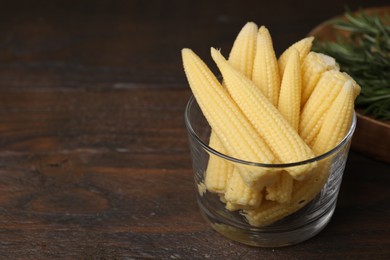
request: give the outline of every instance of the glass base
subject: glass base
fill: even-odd
[[[247,245],[259,247],[280,247],[293,245],[311,238],[318,234],[329,222],[334,212],[336,204],[336,196],[330,201],[323,201],[322,194],[318,195],[315,199],[303,208],[291,215],[278,222],[266,227],[258,228],[249,225],[243,216],[238,212],[232,212],[228,211],[224,208],[224,204],[220,202],[218,196],[206,193],[202,196],[210,196],[205,201],[205,197],[198,197],[198,203],[201,213],[204,218],[211,226],[216,231],[226,237],[233,240]],[[215,203],[221,204],[215,208]],[[317,206],[321,205],[320,210]]]

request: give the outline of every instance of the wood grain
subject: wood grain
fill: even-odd
[[[228,50],[235,35],[244,22],[251,20],[269,25],[275,36],[276,47],[279,51],[304,35],[318,23],[343,11],[343,4],[336,1],[321,3],[282,3],[248,1],[248,5],[228,1],[40,1],[4,1],[0,14],[0,259],[300,259],[386,259],[390,257],[389,165],[352,152],[347,167],[336,212],[330,224],[316,237],[296,246],[273,249],[251,248],[226,239],[212,230],[202,218],[198,210],[183,113],[187,101],[191,94],[183,74],[180,57],[180,48],[192,47],[204,57],[208,56],[209,46],[216,46]],[[363,1],[346,1],[354,7],[367,4]],[[384,4],[385,1],[373,1],[373,4]]]

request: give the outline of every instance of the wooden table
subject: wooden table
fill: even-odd
[[[140,1],[11,1],[2,1],[0,12],[0,259],[131,259],[148,258],[171,259],[320,259],[390,259],[390,165],[369,158],[351,151],[342,186],[337,209],[331,222],[318,236],[298,245],[284,248],[264,249],[245,246],[226,239],[212,230],[200,216],[195,199],[196,192],[191,170],[191,162],[183,117],[184,107],[191,94],[182,69],[180,49],[184,47],[192,48],[210,64],[209,47],[214,45],[227,54],[236,34],[246,21],[264,24],[270,29],[278,53],[295,41],[303,37],[318,23],[344,11],[344,4],[336,0],[296,2],[256,1]],[[345,1],[352,8],[369,5],[367,1]],[[371,6],[385,5],[388,1],[370,1]]]

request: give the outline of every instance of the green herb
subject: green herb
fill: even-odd
[[[338,19],[333,21],[332,24],[336,29],[349,32],[347,37],[344,33],[337,33],[335,41],[331,41],[315,42],[314,50],[320,52],[327,54],[335,58],[339,64],[342,71],[346,72],[354,78],[362,88],[361,92],[356,101],[356,107],[363,109],[364,113],[379,119],[386,120],[390,120],[390,23],[389,14],[385,14],[382,18],[377,14],[367,14],[363,11],[353,14],[349,9],[345,14],[345,19]]]

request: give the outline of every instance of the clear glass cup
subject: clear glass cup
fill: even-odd
[[[195,99],[191,96],[185,111],[185,123],[187,128],[192,159],[195,183],[198,190],[197,201],[202,215],[212,228],[226,237],[239,242],[249,245],[263,247],[278,247],[296,244],[312,237],[319,233],[329,222],[334,212],[352,137],[356,124],[355,115],[349,131],[341,143],[330,151],[320,156],[306,161],[289,164],[269,165],[259,163],[243,161],[220,153],[208,146],[211,130]],[[283,169],[314,162],[321,164],[327,164],[326,177],[324,178],[321,191],[309,202],[302,208],[270,225],[263,227],[251,226],[243,215],[243,211],[230,211],[225,208],[225,204],[221,199],[219,195],[208,191],[204,183],[207,166],[210,157],[215,157],[219,160],[223,160],[236,166],[253,167],[260,167],[276,169]]]

